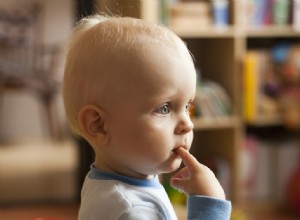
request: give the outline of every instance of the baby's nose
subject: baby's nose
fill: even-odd
[[[189,115],[186,114],[185,116],[180,119],[177,125],[175,130],[175,134],[180,135],[188,133],[193,130],[194,126],[189,116]]]

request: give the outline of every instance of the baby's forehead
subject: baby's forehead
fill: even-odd
[[[82,40],[90,42],[94,47],[110,50],[130,49],[137,47],[143,47],[144,45],[155,44],[167,45],[170,47],[176,47],[183,46],[183,44],[179,37],[172,32],[166,28],[156,24],[146,22],[138,19],[130,18],[110,18],[106,20],[93,25],[83,34],[84,36]]]
[[[104,21],[92,26],[91,28],[82,33],[83,35],[77,45],[82,49],[79,51],[82,55],[77,54],[78,61],[83,63],[83,67],[90,71],[93,76],[88,78],[93,81],[112,82],[117,79],[134,75],[135,79],[141,77],[141,74],[151,73],[151,71],[142,71],[145,63],[154,56],[159,57],[156,62],[160,62],[163,58],[159,55],[163,52],[169,51],[170,56],[175,57],[180,57],[179,61],[188,59],[191,60],[190,54],[181,39],[169,30],[156,24],[147,23],[137,19],[114,18]],[[89,77],[81,75],[86,79]],[[152,65],[156,65],[155,61]]]

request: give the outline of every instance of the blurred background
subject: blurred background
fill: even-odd
[[[300,213],[300,24],[300,0],[0,0],[0,219],[10,220],[46,218],[65,219],[76,219],[80,200],[80,189],[84,178],[93,160],[93,154],[87,143],[73,136],[67,126],[62,103],[61,92],[64,64],[64,48],[77,21],[84,16],[96,13],[135,17],[167,26],[184,40],[194,57],[198,76],[198,82],[195,106],[191,113],[195,129],[194,142],[191,151],[201,163],[205,164],[213,170],[226,192],[227,197],[233,202],[232,220],[257,219],[299,219]],[[168,184],[169,175],[162,175],[162,181],[180,219],[186,219],[185,196],[172,189]]]

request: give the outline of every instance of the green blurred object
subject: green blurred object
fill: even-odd
[[[273,20],[274,24],[279,25],[286,25],[288,23],[289,9],[290,1],[288,0],[276,0],[274,1],[273,10]]]
[[[165,180],[164,182],[164,186],[167,193],[169,197],[172,204],[186,204],[186,198],[187,198],[185,194],[180,192],[172,187],[169,182],[169,180]]]
[[[169,22],[169,7],[168,0],[160,0],[160,5],[161,11],[160,15],[161,23],[164,25],[168,26]]]

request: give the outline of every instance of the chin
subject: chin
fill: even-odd
[[[161,173],[161,174],[166,173],[170,173],[176,171],[180,166],[182,161],[181,158],[176,158],[176,159],[165,165],[165,166],[162,172]]]

